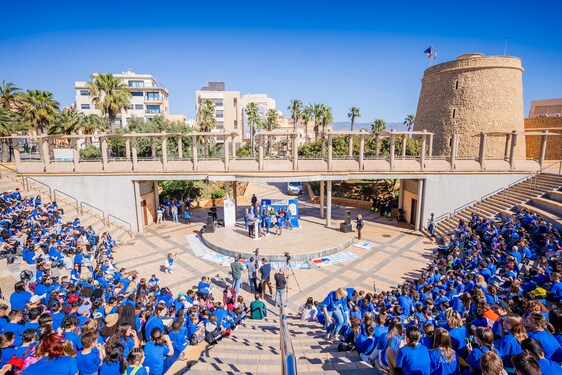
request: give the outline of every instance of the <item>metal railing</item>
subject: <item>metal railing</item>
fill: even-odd
[[[280,311],[280,347],[281,351],[282,371],[282,375],[296,375],[297,373],[296,358],[294,352],[293,345],[290,336],[286,321],[286,317],[281,306]]]
[[[29,191],[29,180],[33,181],[33,182],[42,186],[49,190],[48,191],[48,192],[50,200],[53,200],[53,195],[52,188],[48,185],[40,181],[28,176],[22,176],[24,188],[28,191]]]
[[[75,197],[72,196],[57,189],[56,188],[53,192],[53,196],[55,201],[56,201],[56,198],[57,192],[61,195],[70,199],[74,201],[75,208],[78,215],[80,213],[79,206],[79,200]]]
[[[119,225],[117,226],[122,226],[122,224],[126,224],[124,225],[128,228],[127,232],[131,238],[133,235],[132,225],[128,222],[122,219],[111,214],[107,214],[106,219],[106,224],[108,228],[110,228],[111,220],[111,218],[115,219],[114,224]]]
[[[92,209],[95,211],[99,212],[101,215],[102,222],[105,226],[106,221],[105,218],[105,212],[102,210],[96,207],[85,202],[80,202],[80,213],[83,214],[84,212],[84,206],[88,207],[91,211]]]

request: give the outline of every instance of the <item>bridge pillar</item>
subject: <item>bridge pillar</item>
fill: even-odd
[[[485,170],[486,150],[486,143],[487,137],[486,133],[482,132],[480,134],[480,145],[479,156],[480,166],[481,170]]]
[[[402,159],[405,160],[406,156],[407,140],[408,138],[405,133],[403,136],[402,143]]]
[[[263,171],[264,163],[264,153],[263,136],[264,135],[260,134],[258,136],[258,169],[259,171]]]
[[[450,162],[451,170],[455,170],[455,162],[457,154],[458,144],[458,133],[457,135],[456,133],[452,135],[451,140],[451,145]]]
[[[541,168],[543,168],[544,161],[545,159],[547,146],[548,130],[544,131],[543,130],[543,134],[541,138],[541,145],[539,159],[539,163]]]
[[[50,165],[50,157],[49,142],[48,138],[46,139],[42,139],[41,149],[44,165],[44,171],[47,173]]]
[[[126,157],[129,161],[131,157],[131,149],[130,142],[130,138],[126,138],[125,141],[125,147]]]
[[[396,139],[396,135],[392,133],[394,133],[394,129],[393,128],[391,132],[390,147],[390,170],[394,170],[395,168],[395,159]]]
[[[19,140],[16,138],[12,138],[10,141],[11,143],[14,155],[14,160],[16,165],[16,169],[19,170],[20,166],[21,158],[19,147]],[[12,134],[13,137],[17,137],[17,134]]]
[[[319,199],[320,207],[320,218],[323,219],[324,217],[324,209],[325,193],[324,195],[325,189],[325,181],[321,180],[323,181],[320,181],[320,201]]]
[[[510,168],[513,169],[515,168],[516,154],[517,140],[518,134],[514,131],[512,131],[509,160],[510,164]]]
[[[101,152],[102,166],[102,170],[107,172],[108,168],[108,157],[107,138],[102,136],[101,138],[100,136],[101,142]]]
[[[161,139],[162,156],[162,160],[163,172],[167,172],[168,164],[167,145],[167,137],[164,135],[163,135]],[[165,132],[163,132],[161,133],[165,134]]]
[[[134,135],[136,133],[132,132],[133,136],[131,139],[131,143],[132,161],[132,166],[133,172],[136,172],[138,168],[138,152],[136,138]]]
[[[359,156],[359,170],[363,170],[364,168],[364,153],[365,139],[365,135],[361,133],[360,137]]]
[[[180,161],[183,157],[183,146],[182,137],[180,134],[177,138],[177,144],[178,158]]]
[[[79,151],[79,143],[77,138],[72,138],[70,141],[73,153],[73,165],[74,173],[77,173],[79,169],[80,156]]]
[[[330,227],[331,225],[332,202],[332,182],[331,180],[327,180],[327,184],[326,203],[326,227]]]
[[[298,136],[297,134],[293,134],[292,137],[292,153],[293,169],[294,171],[298,170],[298,147],[297,142]]]
[[[424,134],[427,132],[425,128],[421,137],[421,145],[420,164],[420,170],[424,170],[425,166],[426,152],[427,134]]]
[[[197,145],[197,141],[196,136],[192,136],[192,157],[193,171],[197,171],[198,169],[198,164]]]
[[[328,134],[328,149],[327,164],[328,170],[332,170],[333,152],[333,136],[330,132],[330,134]]]

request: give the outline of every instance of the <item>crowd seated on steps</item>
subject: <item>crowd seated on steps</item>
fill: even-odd
[[[236,296],[233,288],[224,289],[222,302],[214,301],[210,279],[203,277],[197,288],[174,296],[168,288],[161,286],[156,274],[147,279],[118,266],[111,255],[118,249],[109,232],[98,237],[92,227],[84,228],[78,219],[64,222],[62,212],[55,202],[43,202],[40,196],[25,198],[17,191],[0,193],[1,230],[0,247],[2,256],[9,263],[21,262],[24,269],[9,298],[10,306],[0,303],[0,374],[51,375],[122,375],[162,375],[181,356],[187,346],[206,342],[213,344],[229,333],[244,319],[248,311],[242,296]],[[175,259],[169,257],[165,263],[171,268]]]
[[[308,300],[301,308],[302,320],[316,320],[326,326],[326,340],[339,340],[338,351],[357,351],[363,359],[385,373],[420,374],[562,374],[562,242],[560,233],[542,220],[539,216],[521,209],[512,219],[485,218],[473,213],[470,222],[460,222],[446,246],[435,249],[434,256],[417,280],[408,281],[391,291],[368,291],[343,288],[330,292],[323,301]]]

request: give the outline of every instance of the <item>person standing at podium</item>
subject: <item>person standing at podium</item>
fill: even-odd
[[[362,230],[364,226],[364,222],[361,214],[360,213],[357,217],[356,223],[357,235],[358,240],[361,240],[361,230]]]

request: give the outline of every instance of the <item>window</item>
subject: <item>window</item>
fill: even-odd
[[[132,110],[133,109],[133,105],[131,104],[127,104],[126,106],[126,110]]]
[[[89,110],[90,108],[90,104],[81,104],[81,109],[85,110]]]
[[[221,110],[219,110],[215,112],[215,116],[217,119],[220,118],[222,119],[224,116],[224,112]]]
[[[456,114],[456,109],[453,109],[452,116],[452,118],[455,118]]]
[[[146,108],[146,113],[160,113],[160,106],[158,105],[147,105]]]
[[[141,104],[135,104],[135,110],[143,110],[143,105]]]
[[[141,91],[131,91],[132,96],[138,97],[142,97],[143,96],[143,92]]]
[[[144,87],[144,81],[140,80],[129,80],[128,82],[128,86],[131,87]]]
[[[219,100],[215,101],[215,106],[217,107],[221,107],[223,106],[223,102],[222,100]]]
[[[88,90],[82,89],[84,90],[80,90],[80,95],[83,96],[88,96],[89,94],[89,90]]]
[[[120,126],[118,127],[122,126],[122,119],[120,118],[116,118],[114,121],[114,125],[116,126]]]
[[[146,99],[146,100],[151,101],[159,101],[160,99],[160,97],[159,92],[147,92]]]
[[[220,122],[217,122],[215,128],[219,130],[223,130],[224,128],[224,123]]]
[[[458,89],[459,85],[459,83],[457,79],[455,86],[455,89]]]

